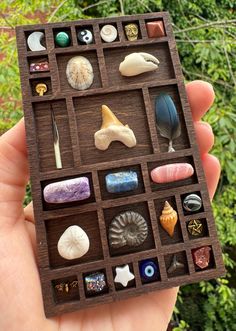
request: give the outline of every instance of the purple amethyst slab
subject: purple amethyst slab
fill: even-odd
[[[89,179],[86,177],[77,177],[79,178],[75,178],[58,182],[56,182],[49,184],[44,188],[43,192],[44,200],[48,203],[56,203],[58,204],[84,200],[89,198],[91,194],[89,182]]]

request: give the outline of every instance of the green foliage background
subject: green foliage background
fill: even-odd
[[[214,105],[204,118],[212,125],[216,137],[213,152],[220,160],[222,167],[222,173],[217,193],[213,203],[213,208],[224,253],[224,259],[227,270],[226,277],[215,280],[187,286],[181,288],[173,318],[174,330],[211,331],[236,331],[236,280],[233,271],[236,259],[235,247],[236,243],[236,192],[235,188],[236,176],[236,69],[236,0],[124,0],[78,1],[74,0],[20,1],[3,0],[0,4],[0,25],[2,32],[0,36],[0,54],[4,54],[4,58],[0,63],[0,124],[0,132],[4,132],[15,124],[22,115],[19,75],[14,29],[16,25],[33,23],[62,21],[84,18],[132,14],[168,10],[172,17],[174,30],[186,80],[201,79],[211,82],[214,86],[216,94],[216,100]],[[30,192],[28,188],[26,202],[30,200]]]

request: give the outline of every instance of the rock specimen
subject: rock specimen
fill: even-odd
[[[186,211],[191,212],[195,212],[201,209],[202,205],[202,199],[196,194],[190,194],[186,196],[183,201],[183,206]]]
[[[203,230],[203,225],[201,221],[196,219],[194,220],[192,220],[188,223],[187,228],[189,233],[193,236],[197,236],[201,234]]]
[[[136,139],[133,132],[128,125],[123,125],[106,105],[102,105],[102,118],[103,122],[100,130],[94,134],[95,144],[96,148],[100,150],[106,150],[113,141],[119,141],[125,145],[130,148],[136,146]]]
[[[132,191],[138,188],[138,177],[136,172],[132,171],[121,171],[123,172],[111,173],[105,176],[105,178],[106,188],[109,193],[118,193]]]
[[[182,180],[186,179],[192,176],[194,172],[194,170],[191,164],[187,163],[172,163],[174,164],[169,164],[157,167],[151,171],[151,177],[153,182],[158,183],[170,183],[175,181]]]
[[[200,269],[204,269],[208,267],[210,260],[210,255],[211,247],[207,246],[206,246],[192,250],[192,254],[194,262]]]
[[[117,215],[112,221],[109,227],[109,243],[112,248],[119,248],[127,245],[128,246],[133,247],[140,246],[144,242],[147,237],[148,233],[148,228],[147,223],[143,216],[136,212],[132,211],[127,211]]]
[[[42,51],[47,49],[42,45],[42,41],[44,38],[44,33],[40,31],[35,31],[30,34],[27,39],[27,44],[30,50],[33,51]]]
[[[150,282],[158,279],[159,275],[159,269],[157,265],[153,260],[147,259],[148,260],[143,260],[139,265],[140,276],[144,282]]]
[[[165,32],[164,28],[163,23],[162,21],[154,21],[150,22],[147,22],[146,25],[148,36],[150,38],[154,38],[163,37],[165,36]]]
[[[103,41],[109,43],[115,41],[117,37],[117,30],[113,25],[107,24],[109,25],[104,25],[101,30],[100,33],[101,37]]]
[[[91,31],[87,29],[83,29],[79,30],[77,34],[77,38],[79,42],[79,43],[84,44],[92,44],[93,42],[93,35]]]
[[[106,288],[107,286],[106,281],[105,274],[101,272],[96,272],[98,273],[93,273],[86,276],[85,275],[84,281],[87,295],[96,295],[103,292]]]
[[[68,82],[72,88],[79,90],[83,90],[87,89],[92,85],[94,77],[93,69],[91,64],[88,59],[82,56],[75,56],[69,60],[66,69],[66,74]]]
[[[123,287],[127,287],[129,281],[134,279],[136,277],[130,271],[129,266],[127,263],[125,266],[121,267],[117,267],[115,268],[116,274],[115,279],[114,277],[114,282],[119,283],[123,285]]]
[[[85,231],[80,227],[76,225],[75,225],[68,227],[61,236],[58,242],[57,247],[59,253],[62,258],[69,260],[76,259],[81,257],[87,253],[88,252],[90,243],[89,244],[89,239]]]
[[[169,234],[169,236],[173,237],[176,224],[178,220],[178,216],[177,213],[172,207],[167,200],[166,202],[165,200],[164,208],[160,217],[160,221],[161,225],[165,231]]]
[[[77,177],[79,178],[75,178],[58,182],[56,182],[49,184],[44,188],[43,192],[44,200],[48,203],[57,203],[55,204],[65,203],[84,200],[90,197],[90,188],[89,181],[87,177]]]
[[[129,41],[134,41],[138,39],[138,34],[139,30],[138,29],[138,25],[134,23],[130,23],[130,24],[125,25],[125,32],[126,36]]]
[[[70,45],[71,41],[69,34],[63,31],[59,32],[58,32],[55,37],[55,42],[57,46],[62,47],[68,47]]]
[[[134,76],[147,72],[153,71],[157,69],[159,64],[159,60],[155,57],[152,55],[148,53],[141,52],[139,53],[132,53],[126,56],[124,60],[120,63],[119,70],[122,76]]]

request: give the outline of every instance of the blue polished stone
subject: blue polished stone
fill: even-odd
[[[112,173],[105,176],[106,188],[109,193],[117,193],[131,191],[137,189],[138,185],[138,177],[136,172],[132,171],[121,171],[123,172]]]
[[[158,279],[159,275],[159,269],[156,263],[152,260],[142,260],[139,266],[140,273],[142,280],[146,282],[150,282]]]

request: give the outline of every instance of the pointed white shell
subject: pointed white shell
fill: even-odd
[[[141,52],[139,53],[132,53],[126,56],[123,62],[120,63],[119,69],[120,73],[124,76],[134,76],[143,73],[155,70],[158,68],[159,60],[155,57],[152,55],[148,53]]]
[[[89,249],[89,239],[87,235],[84,230],[80,227],[76,225],[75,225],[68,227],[61,236],[58,242],[57,247],[60,256],[68,260],[76,259],[81,257],[87,253]]]
[[[82,56],[77,56],[72,58],[68,61],[68,62],[66,70],[66,74],[68,82],[71,86],[73,88],[79,90],[83,90],[87,89],[92,85],[94,77],[93,70],[92,66],[88,59]]]
[[[28,46],[31,51],[39,51],[46,50],[46,49],[41,43],[42,40],[44,36],[44,33],[40,31],[35,31],[28,36],[27,41]]]
[[[117,37],[117,29],[112,25],[108,24],[108,25],[103,26],[100,32],[101,38],[106,42],[113,42]]]

